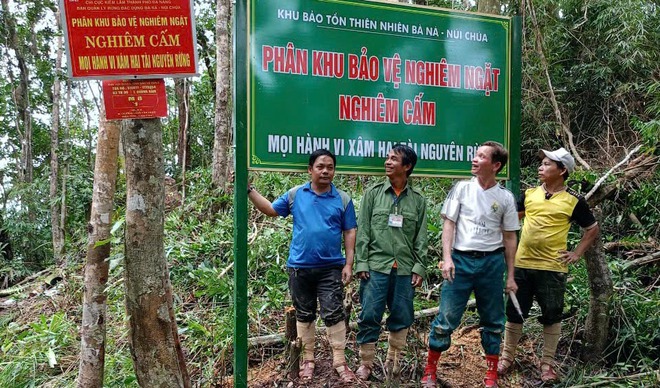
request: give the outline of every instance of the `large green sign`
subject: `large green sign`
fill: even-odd
[[[339,171],[368,174],[383,173],[383,160],[393,145],[403,143],[411,145],[418,154],[417,175],[458,177],[470,175],[470,163],[479,143],[488,140],[500,141],[515,154],[519,151],[512,146],[512,138],[520,132],[510,124],[519,122],[519,110],[512,108],[512,66],[519,66],[514,59],[512,18],[378,2],[351,0],[254,0],[249,2],[248,33],[248,167],[253,170],[306,171],[308,157],[315,149],[326,148],[337,154]],[[506,169],[501,176],[509,177]]]

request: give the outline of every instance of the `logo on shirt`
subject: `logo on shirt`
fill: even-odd
[[[491,209],[493,213],[495,213],[499,210],[499,206],[497,202],[493,202],[492,206],[491,204]]]

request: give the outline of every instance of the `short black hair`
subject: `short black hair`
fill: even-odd
[[[317,149],[310,155],[308,163],[309,167],[313,167],[315,162],[318,157],[323,156],[327,156],[331,157],[336,168],[336,158],[334,154],[328,150],[326,149]]]
[[[508,151],[504,148],[502,144],[494,141],[486,141],[479,146],[490,146],[493,150],[491,154],[491,159],[493,163],[500,162],[501,165],[497,172],[498,173],[505,167],[508,161]]]
[[[569,174],[568,170],[564,164],[563,162],[557,161],[550,159],[552,162],[556,163],[557,166],[559,170],[565,169],[565,171],[562,175],[562,176],[565,182],[567,180],[570,174]]]
[[[410,146],[403,144],[396,144],[391,150],[402,157],[402,166],[410,165],[411,167],[407,172],[407,176],[411,175],[413,171],[417,161],[417,156],[414,150]]]

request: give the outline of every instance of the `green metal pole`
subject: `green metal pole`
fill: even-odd
[[[247,0],[237,0],[235,7],[233,28],[234,88],[234,115],[235,165],[234,200],[234,336],[234,388],[247,388],[248,319],[247,274],[247,146],[247,40],[246,30],[247,26]]]
[[[511,97],[510,105],[511,109],[510,120],[511,139],[509,152],[510,154],[510,178],[508,187],[517,198],[520,193],[521,161],[521,152],[520,148],[521,144],[521,104],[522,50],[522,20],[520,16],[515,16],[512,18],[511,41]]]

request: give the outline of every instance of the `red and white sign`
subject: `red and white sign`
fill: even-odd
[[[70,76],[74,78],[116,78],[153,78],[195,76],[197,67],[196,42],[191,0],[62,0],[64,12],[64,21]]]
[[[153,80],[113,80],[103,81],[103,91],[104,103],[106,111],[106,119],[110,120],[125,119],[143,119],[167,116],[167,99],[164,79],[155,79]]]

